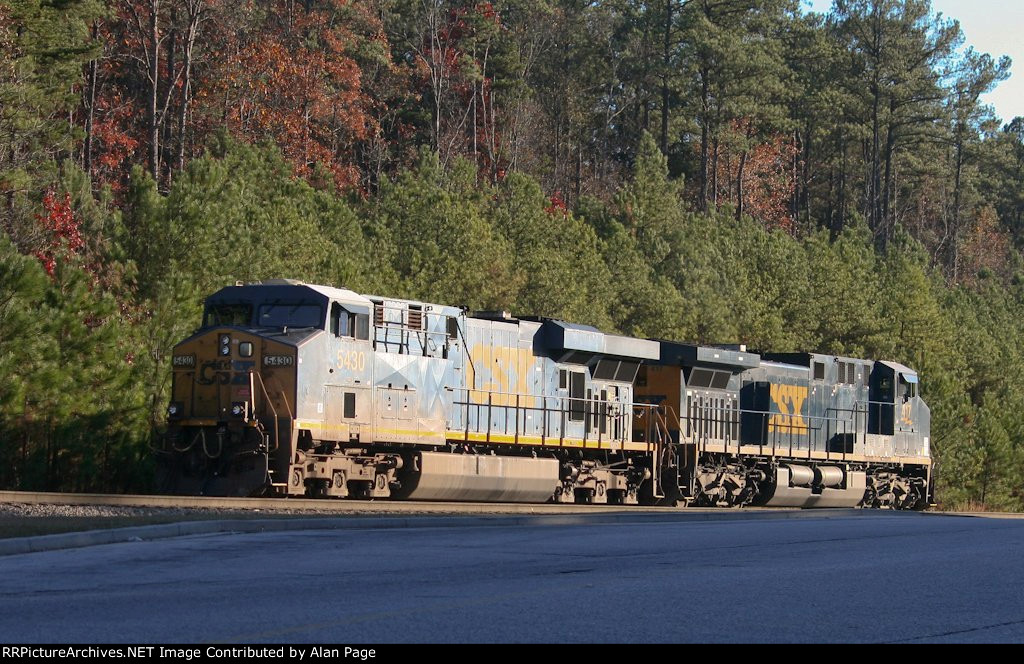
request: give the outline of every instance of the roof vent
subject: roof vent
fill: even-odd
[[[487,311],[478,311],[473,313],[472,317],[481,319],[494,320],[512,320],[512,317],[509,311],[500,310],[491,310]]]
[[[293,279],[283,278],[278,278],[274,279],[264,280],[258,283],[264,285],[306,285],[302,281]]]

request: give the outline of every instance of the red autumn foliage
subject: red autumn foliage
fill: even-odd
[[[125,99],[122,90],[112,89],[109,94],[98,98],[93,127],[93,149],[96,156],[93,165],[93,173],[102,181],[108,183],[118,189],[125,164],[136,154],[140,141],[131,134],[132,123],[139,112],[129,99]]]
[[[790,207],[796,184],[793,175],[793,164],[800,151],[791,138],[782,134],[775,134],[760,139],[749,120],[733,121],[729,134],[720,142],[716,182],[719,201],[726,201],[739,206],[737,186],[742,166],[742,179],[739,183],[743,193],[742,207],[744,212],[759,221],[768,228],[779,228],[791,233],[796,230]]]
[[[497,182],[508,167],[510,161],[503,155],[504,137],[499,128],[500,105],[495,103],[492,50],[499,33],[505,29],[500,14],[490,2],[481,2],[473,6],[450,7],[440,12],[422,33],[412,70],[414,82],[421,98],[432,102],[435,125],[432,129],[432,140],[444,160],[457,154],[470,156],[477,161],[482,176]]]
[[[964,283],[974,285],[982,275],[987,273],[991,275],[1000,275],[1012,261],[1008,260],[1012,244],[1010,233],[1002,227],[996,210],[989,205],[978,210],[963,242],[960,254],[960,280]]]
[[[545,208],[545,211],[550,215],[554,216],[559,214],[564,217],[569,216],[569,210],[567,205],[564,200],[560,191],[556,191],[550,198],[550,205]]]
[[[182,1],[122,0],[114,5],[115,12],[99,28],[105,52],[100,65],[93,123],[93,173],[99,180],[115,185],[126,176],[128,162],[145,164],[151,143],[148,120],[153,84],[148,66],[156,57],[161,178],[171,179],[181,150],[183,162],[202,152],[213,132],[223,129],[248,142],[268,140],[276,144],[293,165],[298,176],[308,177],[318,162],[327,168],[339,188],[352,188],[360,183],[356,155],[361,144],[379,134],[380,126],[373,112],[380,106],[363,87],[364,69],[356,59],[363,51],[387,53],[390,47],[378,16],[365,0],[320,0],[308,3],[275,0],[265,3],[246,2],[230,6],[218,0],[202,0],[200,19],[192,48],[189,86],[184,87],[188,6]],[[158,13],[155,42],[149,23],[154,7]]]
[[[43,199],[43,214],[35,214],[36,218],[44,230],[46,241],[46,245],[35,253],[50,276],[54,275],[57,258],[66,258],[83,250],[84,244],[79,225],[72,210],[70,193],[65,193],[64,198],[59,198],[53,190],[48,190]]]
[[[409,147],[431,135],[443,157],[470,156],[480,165],[481,177],[497,182],[510,165],[505,110],[494,92],[495,47],[505,26],[497,8],[489,2],[438,7],[435,33],[423,25],[407,60],[397,56],[378,6],[366,0],[320,0],[298,4],[290,0],[226,2],[222,0],[116,0],[109,16],[95,26],[104,51],[98,62],[95,91],[87,89],[80,122],[91,119],[90,170],[96,182],[121,190],[133,164],[156,170],[160,188],[171,185],[175,171],[204,150],[215,133],[224,130],[244,142],[273,142],[293,165],[295,175],[309,179],[325,171],[339,190],[360,191],[380,178],[382,165],[399,166],[410,163],[417,152]],[[441,106],[438,130],[408,113],[409,107],[426,103]],[[201,16],[193,25],[189,16]],[[436,84],[440,98],[431,93]]]
[[[204,101],[223,101],[225,123],[234,135],[253,141],[270,136],[294,165],[298,175],[308,176],[317,162],[331,170],[338,188],[354,187],[360,176],[352,158],[353,146],[376,130],[378,126],[367,112],[371,102],[362,88],[362,73],[353,55],[362,38],[349,27],[354,24],[368,26],[372,32],[377,20],[359,6],[339,0],[330,0],[318,4],[308,12],[282,1],[272,3],[267,19],[261,24],[229,37],[225,46],[231,53],[209,79]],[[358,15],[358,21],[339,21],[341,13]]]

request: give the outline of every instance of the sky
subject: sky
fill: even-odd
[[[988,53],[997,59],[1003,55],[1008,55],[1014,60],[1010,78],[999,84],[994,91],[982,97],[984,101],[994,106],[997,114],[1006,122],[1017,116],[1024,116],[1024,3],[1020,0],[932,0],[933,11],[942,13],[945,17],[958,20],[965,35],[965,45],[972,45],[976,51]],[[832,6],[831,0],[802,0],[803,4],[816,11],[825,12]]]

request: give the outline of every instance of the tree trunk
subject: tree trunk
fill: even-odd
[[[842,155],[839,175],[838,190],[838,203],[837,207],[838,211],[834,231],[837,236],[841,232],[846,220],[847,214],[847,186],[848,164],[848,151],[849,147],[845,138],[844,133],[840,130],[839,139],[839,146]]]
[[[740,220],[744,211],[744,195],[743,180],[745,167],[749,151],[745,150],[740,155],[736,185],[737,202],[736,213],[736,221]]]
[[[718,191],[719,187],[718,180],[718,167],[720,152],[719,147],[719,139],[716,137],[712,139],[712,152],[710,169],[711,171],[711,197],[712,203],[716,208],[719,202],[718,197]]]
[[[709,180],[709,131],[708,122],[710,114],[709,109],[709,97],[708,70],[706,66],[701,72],[702,81],[701,96],[701,113],[702,117],[701,128],[701,160],[699,178],[700,176],[700,194],[698,204],[701,211],[706,210],[709,196],[708,188]]]
[[[192,94],[191,87],[191,73],[193,58],[193,50],[199,27],[203,6],[201,2],[189,3],[189,23],[185,41],[183,45],[183,74],[182,99],[179,111],[178,125],[179,129],[178,143],[177,166],[178,172],[184,168],[187,134],[188,111]]]
[[[672,0],[665,0],[665,17],[663,51],[663,62],[661,100],[661,138],[660,142],[662,153],[668,155],[669,102],[670,93],[669,86],[669,76],[671,61],[671,33],[673,13]]]
[[[167,40],[167,48],[164,89],[170,99],[173,95],[175,84],[174,72],[177,65],[176,59],[179,39],[177,8],[173,3],[170,10],[169,25],[169,32]],[[174,128],[166,120],[166,109],[159,116],[159,120],[161,136],[160,143],[166,152],[172,145],[172,140]],[[171,171],[175,163],[169,159],[170,155],[160,154],[159,158],[163,181],[168,187],[171,179]]]
[[[953,283],[959,279],[959,266],[960,256],[959,252],[961,231],[960,225],[962,186],[962,173],[964,160],[963,155],[963,149],[964,143],[962,134],[959,130],[955,148],[955,172],[953,214],[952,252],[950,269]]]
[[[880,142],[881,126],[880,114],[882,81],[881,75],[883,37],[881,8],[878,3],[872,6],[872,39],[870,56],[873,69],[871,86],[872,102],[872,128],[870,162],[870,176],[868,202],[868,215],[870,226],[877,239],[883,219],[882,211]]]
[[[149,68],[148,75],[150,87],[148,105],[149,161],[149,170],[154,181],[159,182],[159,135],[158,104],[159,62],[160,43],[159,34],[159,16],[160,0],[150,0],[150,9],[149,38],[152,50],[149,60]]]
[[[870,225],[873,233],[878,234],[880,222],[880,165],[879,160],[880,144],[879,96],[876,92],[874,98],[872,116],[872,137],[870,163],[870,178],[868,199]]]
[[[890,221],[891,198],[894,194],[893,180],[894,176],[893,169],[893,163],[896,139],[896,133],[890,117],[890,121],[888,126],[884,158],[885,162],[884,177],[879,213],[881,234],[879,247],[884,250],[888,243],[891,225]]]
[[[97,91],[98,75],[98,58],[90,61],[88,65],[86,106],[87,110],[85,121],[85,137],[83,145],[83,170],[92,178],[92,162],[94,127],[95,104]],[[93,40],[98,40],[98,24],[94,23],[91,30]]]
[[[574,205],[578,205],[580,199],[582,194],[582,146],[578,146],[577,149],[576,174],[575,179],[575,199],[573,203]]]

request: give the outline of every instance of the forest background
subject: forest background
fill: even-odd
[[[304,0],[0,0],[0,459],[0,487],[37,490],[146,491],[152,478],[151,442],[163,426],[172,346],[199,325],[202,296],[237,280],[289,277],[382,294],[562,318],[628,334],[786,351],[805,350],[896,360],[919,369],[932,416],[932,448],[940,467],[939,496],[945,506],[1021,510],[1024,501],[1024,118],[1000,119],[980,99],[1010,73],[1011,62],[966,48],[958,22],[934,13],[927,0],[836,0],[827,14],[806,12],[793,0]]]

